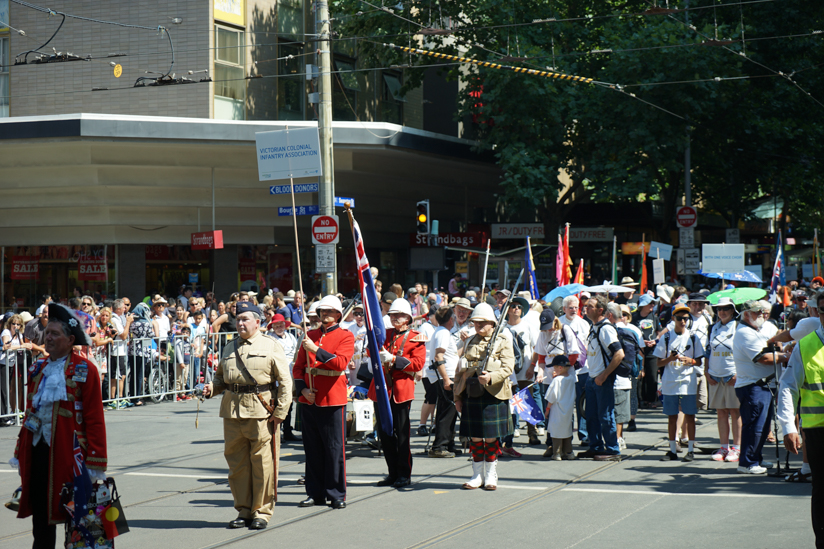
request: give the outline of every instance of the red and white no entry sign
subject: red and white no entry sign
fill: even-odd
[[[331,216],[321,215],[312,217],[312,240],[313,244],[337,244],[339,241],[339,229],[338,216],[334,215]]]
[[[697,223],[697,213],[694,207],[688,206],[679,207],[676,213],[676,222],[679,227],[688,228],[694,227]]]

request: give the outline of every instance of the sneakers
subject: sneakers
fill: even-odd
[[[672,451],[668,451],[663,458],[660,459],[660,461],[674,461],[678,460],[678,455]]]
[[[503,447],[501,450],[503,454],[513,458],[518,458],[522,457],[522,454],[513,448],[511,447]]]
[[[561,456],[563,460],[574,460],[576,459],[574,454],[575,453],[571,452],[567,454],[565,454]]]
[[[713,453],[711,459],[714,461],[725,461],[730,452],[730,449],[721,448]]]
[[[179,394],[176,398],[176,401],[179,402],[185,401],[188,400],[184,397],[180,395]]]
[[[540,437],[545,436],[546,434],[546,429],[542,427],[539,427],[537,430],[537,436]]]
[[[519,438],[521,435],[520,430],[518,429],[514,429],[513,436],[513,438]]]
[[[682,461],[686,462],[690,462],[694,461],[694,452],[690,451],[687,452],[687,453],[682,460]]]
[[[620,449],[625,450],[627,447],[626,443],[623,437],[621,437],[617,439],[618,445]]]
[[[562,458],[561,454],[553,454],[550,459],[553,461],[561,461],[562,459]]]
[[[768,469],[770,469],[774,467],[774,465],[772,462],[766,461],[762,461],[758,464],[762,467]]]
[[[428,434],[428,429],[426,425],[420,425],[416,431],[418,436],[427,436]]]
[[[455,457],[455,454],[446,450],[437,450],[433,449],[428,452],[428,457],[439,458],[451,458]]]
[[[767,471],[767,469],[759,465],[754,465],[747,467],[739,466],[737,469],[739,473],[748,474],[765,474]]]
[[[731,448],[727,454],[724,459],[725,462],[738,462],[739,460],[740,455],[740,451],[737,449]]]

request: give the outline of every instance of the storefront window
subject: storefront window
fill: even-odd
[[[9,112],[10,97],[9,72],[10,59],[9,50],[9,39],[7,35],[6,37],[0,37],[0,117],[9,117]]]

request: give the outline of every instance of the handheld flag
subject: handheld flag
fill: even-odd
[[[565,233],[564,244],[563,259],[564,263],[563,267],[564,271],[563,273],[564,285],[570,284],[572,276],[571,268],[573,263],[570,257],[569,244],[569,222],[565,226]]]
[[[386,334],[381,313],[381,309],[372,277],[369,263],[365,253],[365,247],[361,231],[350,210],[347,208],[352,228],[359,274],[358,278],[362,299],[370,359],[372,367],[373,377],[377,398],[377,403],[380,419],[380,427],[383,432],[390,435],[394,433],[393,419],[389,401],[388,391],[380,358],[380,350],[384,345]]]
[[[783,248],[781,238],[781,231],[778,232],[776,247],[776,257],[772,274],[769,296],[769,300],[771,303],[775,303],[777,299],[777,289],[779,285],[785,286],[786,282],[784,264]]]
[[[647,273],[646,260],[646,249],[645,242],[642,242],[641,253],[642,251],[642,265],[640,277],[639,294],[640,296],[646,293],[648,289]]]
[[[527,277],[524,284],[524,290],[528,290],[530,293],[531,299],[538,300],[540,297],[538,290],[536,276],[534,268],[534,262],[531,250],[530,237],[526,236],[526,258],[525,258],[527,273]]]
[[[584,284],[584,260],[581,258],[576,272],[576,274],[573,282],[577,284]]]
[[[537,404],[531,392],[531,387],[527,387],[518,392],[510,399],[510,403],[517,414],[518,412],[519,417],[528,423],[534,425],[545,420],[543,412]]]
[[[101,521],[107,539],[112,539],[119,535],[129,532],[129,528],[119,498],[109,504],[101,514]]]
[[[563,249],[562,238],[560,234],[558,234],[558,247],[556,257],[556,286],[559,287],[564,285],[563,280]]]
[[[92,492],[92,483],[89,475],[78,439],[77,435],[75,432],[73,443],[73,450],[72,469],[74,480],[74,485],[72,519],[76,528],[86,538],[87,542],[93,542],[93,538],[83,522],[89,512],[88,505]]]

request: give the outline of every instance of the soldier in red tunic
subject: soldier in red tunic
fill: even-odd
[[[74,437],[76,433],[92,481],[104,481],[107,464],[106,434],[100,382],[97,367],[71,350],[74,345],[91,345],[81,320],[67,308],[51,302],[48,307],[49,322],[45,332],[44,347],[49,356],[30,367],[24,424],[19,434],[13,462],[19,465],[22,487],[18,518],[32,517],[34,541],[33,547],[54,549],[56,541],[56,524],[66,522],[68,517],[60,502],[60,494],[63,484],[74,481],[73,466]]]
[[[426,355],[425,344],[428,337],[410,329],[412,313],[409,303],[406,299],[395,299],[388,312],[393,328],[387,330],[385,343],[381,353],[381,361],[385,371],[395,434],[385,433],[379,427],[379,437],[388,468],[388,476],[376,484],[380,486],[406,487],[411,483],[412,457],[410,447],[410,422],[409,415],[415,388],[414,374],[423,369]],[[377,400],[373,379],[368,395],[373,401]],[[375,412],[380,426],[380,414],[376,405]]]
[[[320,300],[316,309],[322,326],[318,329],[309,331],[298,352],[293,371],[293,376],[301,405],[302,421],[302,437],[305,454],[305,487],[308,498],[298,504],[301,508],[325,504],[328,499],[333,510],[346,508],[345,447],[345,410],[347,402],[347,367],[354,353],[354,335],[348,330],[340,328],[339,323],[343,312],[340,300],[334,296],[326,296]]]

